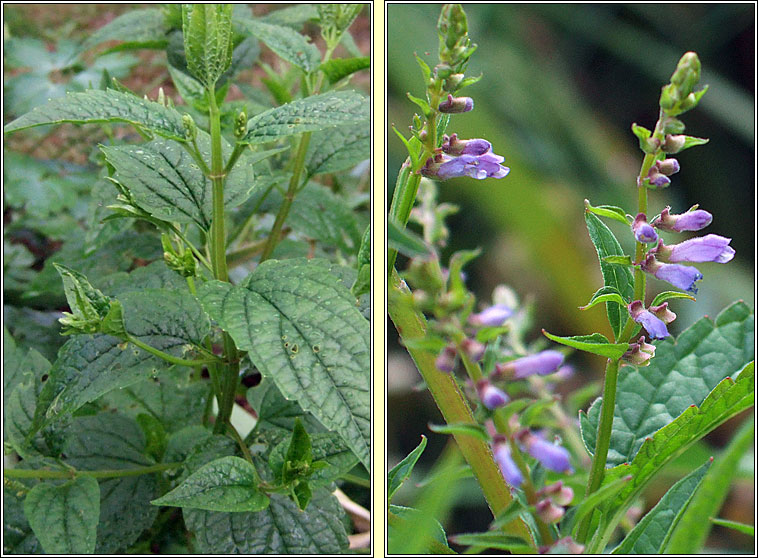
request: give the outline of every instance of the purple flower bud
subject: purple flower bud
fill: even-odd
[[[662,175],[670,176],[680,171],[680,166],[677,159],[672,158],[668,158],[663,160],[655,162],[655,166]]]
[[[687,240],[681,243],[665,247],[664,257],[671,262],[709,262],[726,263],[732,260],[735,254],[734,249],[729,246],[731,239],[713,234],[709,234],[703,237],[698,237]]]
[[[669,264],[658,262],[653,254],[649,254],[646,259],[641,265],[641,269],[646,272],[650,273],[657,278],[668,282],[676,287],[693,293],[697,293],[697,288],[694,283],[700,280],[704,277],[696,268],[677,264]]]
[[[477,382],[476,388],[479,398],[487,409],[492,410],[504,406],[510,400],[507,394],[493,385],[486,379],[482,379]]]
[[[472,97],[453,97],[452,94],[448,94],[448,98],[439,104],[438,110],[443,113],[464,113],[473,110],[474,105]]]
[[[568,451],[564,448],[549,442],[527,431],[519,437],[526,448],[527,452],[541,463],[543,467],[556,472],[571,472],[573,470],[570,464],[570,456]]]
[[[489,307],[483,310],[479,313],[470,315],[468,320],[472,325],[479,326],[484,326],[497,327],[502,325],[507,319],[513,315],[513,311],[507,306],[503,304],[498,304]]]
[[[632,225],[632,230],[637,241],[641,243],[650,243],[658,241],[658,235],[652,226],[647,223],[646,215],[643,213],[639,213],[636,217]]]
[[[649,307],[650,312],[651,312],[658,318],[666,324],[672,323],[676,318],[676,314],[668,309],[668,302],[664,302],[657,306],[653,306]]]
[[[678,153],[684,147],[686,140],[686,136],[682,135],[676,135],[666,134],[664,142],[662,148],[665,153]]]
[[[549,524],[552,523],[556,523],[563,517],[565,510],[561,507],[554,505],[550,499],[540,500],[536,505],[536,514],[542,521]]]
[[[642,325],[653,339],[662,339],[670,335],[664,322],[651,312],[645,309],[642,302],[638,300],[628,304],[628,310],[633,320]]]
[[[645,336],[640,336],[636,343],[630,343],[629,349],[621,356],[624,360],[632,364],[640,366],[646,366],[649,364],[649,360],[655,355],[655,346],[645,342]]]
[[[712,215],[707,211],[699,209],[676,215],[670,215],[670,207],[667,206],[661,213],[660,217],[655,220],[652,224],[657,228],[670,230],[678,232],[687,231],[696,231],[704,228],[712,222]]]
[[[473,361],[477,362],[483,358],[486,349],[485,345],[473,339],[468,338],[464,338],[461,342],[461,348],[464,353]]]
[[[663,174],[658,171],[657,167],[653,166],[648,173],[649,184],[659,187],[666,187],[670,184],[670,180],[667,176]]]
[[[448,345],[440,352],[435,361],[436,368],[443,372],[451,372],[455,369],[457,353],[455,346],[451,345]]]
[[[500,363],[496,364],[496,374],[502,376],[511,374],[514,379],[521,379],[534,374],[547,375],[556,371],[561,365],[564,359],[564,355],[557,351],[551,350],[547,350],[536,354],[524,357],[505,363]]]
[[[564,485],[562,481],[557,481],[557,482],[544,487],[537,492],[538,497],[548,496],[557,506],[566,506],[570,504],[574,496],[573,490],[569,487]]]
[[[500,468],[502,474],[508,484],[514,487],[519,487],[523,482],[523,475],[511,457],[510,447],[505,439],[496,439],[493,448],[494,457]]]
[[[575,372],[574,367],[570,365],[564,365],[559,368],[555,373],[555,380],[565,380],[573,376]]]
[[[472,155],[476,156],[484,154],[491,150],[491,144],[486,140],[477,138],[466,140],[459,139],[455,133],[450,136],[444,136],[444,140],[441,147],[444,153],[451,155]]]

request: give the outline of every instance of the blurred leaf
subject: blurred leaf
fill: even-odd
[[[387,479],[387,498],[389,503],[394,494],[400,487],[404,481],[408,479],[416,463],[425,449],[427,442],[427,438],[422,435],[420,444],[400,462],[389,471]]]

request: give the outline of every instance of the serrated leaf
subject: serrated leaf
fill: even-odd
[[[67,93],[65,97],[56,98],[7,124],[3,130],[7,133],[43,125],[65,123],[108,123],[125,122],[149,130],[160,136],[184,142],[185,137],[181,114],[177,111],[157,103],[111,89],[104,90],[89,90],[79,93]]]
[[[332,266],[323,260],[294,259],[281,261],[270,260],[263,263],[237,287],[216,281],[206,283],[200,290],[200,298],[206,310],[232,337],[239,348],[248,351],[250,359],[265,376],[272,378],[285,397],[297,400],[301,407],[312,414],[329,429],[338,432],[367,468],[369,464],[370,426],[370,366],[369,325],[357,309],[353,295],[331,272]]]
[[[259,490],[260,481],[254,466],[243,458],[228,456],[210,462],[193,473],[174,489],[160,498],[153,500],[152,504],[158,506],[173,506],[213,511],[234,512],[242,512],[259,511],[268,506],[269,498]]]
[[[471,436],[484,441],[490,441],[490,437],[484,427],[477,424],[463,423],[441,425],[429,424],[428,427],[433,432],[442,434],[459,435],[461,434]]]
[[[193,4],[182,6],[182,28],[187,66],[191,73],[209,88],[213,87],[219,78],[227,69],[231,63],[233,47],[232,34],[232,6],[228,4]]]
[[[348,548],[348,541],[343,522],[344,512],[335,497],[321,487],[313,492],[313,497],[306,510],[300,510],[288,496],[272,494],[269,507],[262,511],[256,512],[229,513],[187,509],[183,511],[186,526],[195,536],[195,551],[205,554],[341,554]]]
[[[52,554],[91,554],[95,550],[97,526],[99,516],[100,490],[97,481],[91,477],[78,477],[62,485],[54,485],[50,483],[39,483],[28,493],[24,502],[24,512],[45,553]]]
[[[630,300],[633,296],[633,276],[629,268],[617,266],[603,262],[603,258],[614,255],[623,255],[623,251],[615,237],[608,227],[601,222],[599,218],[586,210],[585,219],[591,241],[596,248],[605,285],[616,288],[625,300]],[[607,302],[606,306],[609,322],[617,339],[628,317],[628,311],[614,302]]]
[[[326,76],[330,84],[334,84],[347,76],[364,69],[370,69],[371,65],[370,57],[355,57],[353,58],[341,58],[329,60],[318,67]]]
[[[272,379],[264,377],[260,385],[248,390],[246,395],[249,403],[257,413],[258,419],[255,430],[276,429],[289,432],[293,431],[295,419],[300,418],[304,422],[309,431],[315,432],[314,428],[323,427],[309,414],[304,412],[296,401],[286,399],[281,393]]]
[[[655,342],[656,354],[647,367],[624,367],[619,378],[613,429],[607,463],[612,466],[631,461],[646,438],[670,423],[691,406],[700,405],[709,393],[727,376],[735,376],[753,357],[753,314],[744,303],[738,302],[723,310],[716,319],[715,323],[707,318],[703,318],[681,333],[678,338]],[[590,414],[589,432],[597,430],[597,416]],[[589,447],[594,448],[594,443],[586,442]]]
[[[76,417],[73,421],[63,448],[67,464],[81,470],[130,469],[154,464],[145,454],[145,437],[133,419],[114,413],[102,413],[94,416]],[[156,495],[156,475],[137,475],[100,480],[100,514],[95,552],[99,554],[112,554],[123,553],[127,547],[134,543],[144,530],[152,525],[159,510],[149,503]]]
[[[238,143],[255,144],[269,142],[305,132],[313,132],[339,126],[361,122],[368,123],[369,109],[367,98],[353,90],[320,94],[297,100],[282,106],[273,108],[255,116],[248,121],[248,134]]]
[[[248,19],[238,21],[244,28],[264,43],[281,58],[302,69],[305,73],[310,73],[318,67],[321,59],[321,55],[317,47],[309,42],[308,38],[290,28],[261,21]]]
[[[119,45],[104,52],[109,52],[130,48],[160,48],[167,44],[166,33],[167,29],[162,11],[158,9],[149,8],[129,11],[119,16],[90,35],[81,46],[83,52],[99,44],[108,41],[124,41]]]
[[[389,471],[387,481],[387,497],[389,503],[393,495],[400,487],[404,481],[408,479],[416,463],[425,449],[427,442],[427,438],[422,435],[420,444],[400,462]]]
[[[673,485],[660,500],[653,509],[648,512],[624,539],[620,545],[613,550],[611,554],[663,554],[669,538],[700,485],[711,464],[710,460],[703,465]]]
[[[606,337],[601,334],[597,333],[589,335],[565,337],[557,336],[543,330],[543,334],[548,338],[556,342],[576,349],[595,354],[616,360],[620,358],[629,348],[629,343],[610,343]]]
[[[371,131],[369,123],[358,123],[353,125],[343,126],[315,133],[311,138],[307,158],[307,167],[310,175],[336,172],[351,168],[360,162],[370,157]]]
[[[753,420],[748,420],[740,428],[730,441],[728,445],[716,458],[713,465],[707,473],[702,485],[679,521],[677,527],[671,535],[665,549],[665,553],[678,554],[694,554],[703,547],[711,528],[703,524],[703,518],[717,515],[728,495],[735,479],[734,472],[738,467],[740,460],[753,445],[755,430]]]

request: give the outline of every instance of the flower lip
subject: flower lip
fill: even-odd
[[[645,213],[638,213],[632,225],[632,230],[637,241],[641,243],[650,243],[658,241],[658,236],[655,230],[651,225],[647,223],[647,219]]]

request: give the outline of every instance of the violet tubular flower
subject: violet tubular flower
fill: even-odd
[[[458,157],[451,158],[447,157],[437,170],[436,177],[442,180],[458,177],[467,176],[480,180],[487,178],[504,178],[509,173],[510,169],[500,164],[505,158],[497,155],[489,151],[481,155],[462,155]]]
[[[472,155],[476,156],[485,154],[492,149],[491,143],[486,140],[478,138],[463,140],[458,138],[455,133],[450,136],[445,135],[443,138],[443,143],[441,147],[443,152],[449,155],[455,156],[464,155]]]
[[[642,270],[685,291],[696,293],[698,289],[694,284],[703,278],[703,275],[694,267],[677,264],[670,264],[658,262],[653,254],[649,254],[645,260],[641,265]]]
[[[510,400],[507,394],[492,384],[486,379],[482,379],[476,384],[477,393],[482,403],[487,409],[492,410],[506,405]]]
[[[526,448],[527,453],[539,461],[541,465],[547,469],[561,473],[574,471],[570,464],[570,453],[564,448],[547,441],[542,438],[527,431],[520,436],[521,441]]]
[[[435,365],[438,370],[449,373],[454,371],[456,365],[457,353],[455,346],[449,345],[441,350],[435,361]]]
[[[472,111],[474,107],[473,99],[469,97],[453,97],[452,94],[448,94],[448,98],[440,103],[438,107],[438,110],[443,113],[460,113]]]
[[[735,254],[735,250],[730,246],[731,239],[715,234],[709,234],[705,236],[693,238],[678,244],[666,246],[661,243],[652,251],[660,257],[672,263],[681,262],[709,262],[726,263],[732,260]]]
[[[483,326],[496,327],[503,325],[504,322],[513,315],[513,310],[503,304],[497,304],[486,308],[479,313],[470,315],[468,321],[473,325],[481,327]]]
[[[511,451],[506,439],[498,437],[494,441],[493,451],[495,459],[498,464],[502,474],[508,484],[514,487],[519,487],[523,482],[523,475],[514,461],[511,456]]]
[[[681,214],[670,214],[670,207],[668,206],[661,212],[660,216],[653,221],[652,225],[657,228],[678,232],[689,231],[698,231],[708,226],[712,221],[712,215],[707,211],[699,209],[694,210]]]
[[[645,309],[642,302],[638,300],[628,304],[628,310],[633,320],[642,325],[649,334],[652,339],[662,339],[670,335],[663,320],[662,320],[653,313]]]
[[[496,374],[501,376],[510,375],[515,379],[522,379],[534,374],[547,375],[556,371],[561,365],[564,359],[564,355],[558,351],[550,350],[546,350],[533,355],[529,355],[509,362],[496,364]]]

